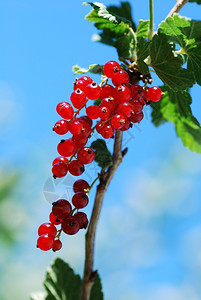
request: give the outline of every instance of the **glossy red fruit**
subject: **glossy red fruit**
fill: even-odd
[[[140,100],[133,100],[129,103],[132,105],[133,112],[136,114],[140,113],[143,109],[143,105]]]
[[[49,223],[44,223],[40,225],[38,229],[38,235],[40,236],[46,234],[51,235],[49,236],[55,237],[57,233],[57,228],[53,225],[55,224]]]
[[[101,87],[94,82],[91,83],[86,86],[85,94],[86,93],[87,98],[92,99],[90,100],[95,100],[99,98],[101,93]]]
[[[101,107],[107,107],[111,112],[114,111],[114,110],[116,106],[116,105],[115,101],[113,97],[110,97],[102,99],[100,106]]]
[[[108,107],[99,107],[99,116],[101,119],[102,120],[107,120],[110,116],[111,112]]]
[[[116,129],[119,129],[124,126],[125,122],[126,122],[126,118],[122,115],[118,114],[116,114],[112,117],[111,121],[111,125]]]
[[[59,225],[61,222],[61,220],[57,219],[52,212],[51,212],[49,216],[49,220],[52,224],[57,225]]]
[[[86,102],[86,96],[84,92],[79,89],[77,89],[71,94],[70,99],[74,107],[78,109],[83,106]]]
[[[96,131],[99,133],[101,133],[101,131],[103,127],[105,124],[101,121],[97,123],[96,126]]]
[[[86,229],[88,225],[88,220],[87,215],[83,212],[78,212],[74,214],[74,217],[78,220],[80,228],[80,229],[84,229],[82,228]]]
[[[54,237],[51,236],[47,234],[46,234],[39,236],[39,237],[37,241],[37,247],[40,249],[44,251],[48,251],[48,250],[52,249],[54,242]]]
[[[87,84],[84,80],[80,79],[76,79],[74,83],[73,89],[74,91],[78,89],[79,89],[84,92],[85,92],[86,86]]]
[[[120,104],[124,102],[128,102],[129,101],[131,97],[131,93],[129,88],[128,87],[124,85],[121,85],[119,86],[114,89],[114,94],[113,92],[114,98],[116,103]]]
[[[61,249],[62,247],[62,242],[58,239],[56,239],[56,241],[55,239],[52,247],[52,250],[55,252]]]
[[[52,166],[57,163],[60,162],[62,162],[67,163],[68,161],[68,159],[67,158],[63,156],[58,156],[60,157],[55,158],[52,163]]]
[[[125,84],[127,84],[129,81],[129,76],[127,72],[123,70],[121,70],[117,73],[116,73],[112,79],[112,83],[116,86],[118,86],[124,83]]]
[[[106,124],[102,127],[102,131],[101,129],[100,134],[101,134],[103,138],[107,139],[111,138],[114,134],[115,131],[113,126],[110,124]]]
[[[71,215],[72,211],[72,209],[71,205],[67,200],[61,199],[54,202],[53,203],[52,212],[57,219],[62,220],[66,217],[70,215]]]
[[[101,89],[100,99],[102,100],[102,99],[110,97],[113,95],[114,88],[113,86],[109,84],[106,84],[102,86]]]
[[[57,105],[56,110],[59,115],[63,118],[68,120],[73,118],[74,112],[73,108],[70,103],[64,101],[62,102],[61,102]]]
[[[137,100],[138,100],[144,97],[145,93],[144,88],[139,85],[135,85],[131,86],[131,95],[132,99]]]
[[[85,170],[83,163],[82,165],[78,160],[74,160],[70,162],[68,166],[69,171],[72,175],[76,176],[80,176]]]
[[[78,118],[85,122],[89,124],[90,128],[91,127],[93,123],[91,119],[86,115],[82,116],[81,116]]]
[[[61,228],[65,233],[69,235],[73,235],[77,233],[79,230],[80,229],[78,220],[73,216],[70,216],[66,218],[62,221]]]
[[[85,192],[78,192],[74,194],[72,198],[72,204],[78,209],[80,209],[86,207],[89,201],[88,197]]]
[[[57,134],[62,135],[67,133],[69,129],[68,122],[69,121],[64,120],[61,120],[57,121],[53,127],[53,132],[54,130]]]
[[[113,78],[116,72],[117,74],[121,69],[120,65],[115,61],[109,61],[104,65],[103,70],[103,71],[106,77],[107,76],[109,78]]]
[[[147,95],[150,100],[154,102],[158,102],[161,98],[162,96],[162,92],[160,88],[155,86],[154,86],[150,88],[149,88],[147,92]]]
[[[127,131],[130,127],[131,129],[132,125],[130,121],[130,120],[127,119],[124,125],[122,125],[124,126],[119,129],[122,131]]]
[[[68,167],[66,163],[62,162],[57,162],[59,163],[54,164],[52,168],[52,172],[55,178],[56,177],[61,178],[65,176],[66,175],[68,171]]]
[[[87,122],[80,118],[77,118],[77,119],[81,124],[82,126],[81,133],[84,133],[87,137],[91,134],[92,130],[91,127],[88,122]]]
[[[141,113],[130,115],[132,116],[128,119],[132,122],[135,123],[139,123],[143,118],[144,117],[143,112],[139,112]]]
[[[82,129],[82,125],[81,122],[80,122],[76,119],[74,120],[73,120],[69,122],[69,130],[71,134],[76,135],[80,134]]]
[[[86,108],[86,113],[88,117],[92,119],[96,119],[99,118],[99,107],[95,105],[92,105]]]
[[[79,148],[85,146],[88,140],[88,138],[84,132],[76,136],[73,136],[72,139],[78,149]]]
[[[87,164],[91,163],[94,159],[95,158],[95,154],[94,152],[91,148],[87,147],[84,147],[80,149],[77,153],[77,160],[82,164]]]
[[[84,75],[80,77],[79,80],[83,80],[84,81],[86,85],[91,83],[94,81],[88,76]]]
[[[62,156],[68,157],[73,155],[75,152],[77,148],[75,144],[71,138],[65,140],[63,140],[58,144],[57,149],[58,153]]]
[[[123,103],[118,105],[117,109],[117,113],[121,115],[124,115],[126,118],[130,116],[132,112],[133,111],[132,106],[130,103],[126,102]]]
[[[90,186],[89,186],[88,182],[84,181],[86,180],[81,179],[76,181],[75,181],[73,185],[73,190],[75,193],[80,192],[86,192],[87,188],[88,190]]]

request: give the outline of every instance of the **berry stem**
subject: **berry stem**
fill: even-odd
[[[154,20],[153,13],[153,0],[149,0],[149,4],[150,18],[149,28],[148,35],[148,40],[151,41],[153,36],[153,18]]]
[[[94,259],[95,236],[97,225],[99,218],[105,194],[110,183],[121,162],[123,157],[121,149],[122,145],[122,132],[116,129],[115,138],[113,152],[113,166],[109,168],[107,172],[102,173],[99,184],[98,183],[95,199],[91,217],[87,232],[85,238],[85,262],[83,275],[81,295],[79,300],[90,300],[90,294],[97,272],[98,271],[93,271]]]
[[[175,5],[171,10],[166,18],[167,19],[168,17],[172,17],[174,14],[179,12],[182,8],[189,0],[178,0]]]
[[[132,28],[130,26],[129,28],[131,34],[132,34],[134,41],[135,45],[134,46],[133,57],[132,58],[135,63],[137,62],[137,39],[136,34]]]

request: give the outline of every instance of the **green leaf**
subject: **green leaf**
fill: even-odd
[[[140,20],[139,24],[137,28],[136,35],[138,37],[142,37],[146,38],[148,35],[149,25],[150,21],[148,20]]]
[[[134,46],[134,41],[133,37],[130,32],[129,34],[124,35],[116,40],[115,47],[117,48],[118,56],[124,58],[132,57],[133,56]]]
[[[79,300],[80,293],[81,289],[81,279],[79,275],[75,275],[72,268],[66,263],[62,260],[58,258],[57,258],[48,270],[46,276],[46,278],[44,284],[47,294],[46,300],[61,300],[65,299],[72,300]]]
[[[189,2],[193,2],[191,3],[195,2],[200,5],[201,4],[201,0],[189,0]]]
[[[130,21],[113,13],[110,13],[106,7],[106,6],[101,3],[95,2],[96,3],[89,2],[84,3],[87,5],[91,5],[93,9],[92,10],[86,17],[87,20],[95,24],[96,27],[101,30],[107,29],[112,32],[118,35],[121,35],[128,31],[129,29],[132,25]]]
[[[139,72],[140,72],[145,75],[148,74],[149,74],[149,70],[147,64],[143,61],[148,57],[149,53],[149,42],[142,37],[138,37],[140,38],[137,38],[137,63]]]
[[[187,88],[192,87],[194,80],[192,72],[181,67],[182,63],[182,58],[174,54],[174,49],[173,45],[169,44],[166,35],[159,32],[159,33],[154,35],[153,39],[150,45],[150,50],[151,64],[158,76],[163,82],[166,85],[170,88],[176,91],[183,90]]]
[[[104,298],[104,294],[103,296],[101,281],[99,275],[97,274],[93,285],[92,288],[90,298],[90,300],[103,300]]]
[[[103,72],[103,66],[98,64],[93,64],[91,65],[87,68],[83,68],[78,65],[74,65],[72,68],[73,71],[75,75],[78,74],[83,74],[89,72],[93,74],[97,74],[101,75],[105,74]]]
[[[152,113],[153,123],[157,126],[161,124],[165,121],[169,121],[174,123],[177,134],[182,140],[183,144],[191,150],[196,152],[201,153],[201,128],[199,123],[193,115],[190,106],[192,100],[190,95],[187,91],[183,91],[175,92],[170,89],[166,87],[161,88],[166,93],[159,102],[154,104],[154,110]],[[157,114],[155,113],[157,108]]]
[[[102,169],[108,168],[113,165],[113,161],[112,156],[108,149],[107,148],[105,141],[102,139],[98,139],[92,143],[90,147],[94,150],[95,154],[95,160]]]
[[[165,22],[161,22],[159,31],[167,35],[168,41],[176,43],[180,45],[181,49],[181,53],[187,56],[187,69],[193,73],[195,80],[201,86],[201,21],[194,21],[185,17],[181,17],[181,16],[177,14],[172,17],[167,18]]]

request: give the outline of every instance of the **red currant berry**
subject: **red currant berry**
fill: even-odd
[[[115,114],[112,118],[111,120],[111,124],[115,129],[119,129],[124,126],[124,125],[126,121],[126,120],[124,116],[119,114]]]
[[[91,127],[93,123],[91,119],[92,118],[90,118],[86,115],[82,116],[80,116],[79,119],[82,119],[80,120],[87,122],[85,123],[89,123],[87,124]]]
[[[102,129],[100,133],[101,134],[103,138],[107,139],[111,138],[114,134],[114,127],[110,124],[105,124]]]
[[[52,212],[51,212],[49,216],[49,220],[51,223],[55,225],[59,225],[61,222],[60,220],[56,218]]]
[[[43,224],[39,226],[38,231],[38,235],[40,236],[46,234],[51,235],[49,236],[55,237],[57,233],[57,228],[53,225],[55,224],[49,223],[43,223]]]
[[[70,99],[74,107],[78,109],[83,106],[86,102],[86,96],[84,92],[79,89],[77,89],[71,94]]]
[[[88,140],[88,138],[84,132],[82,133],[81,133],[78,135],[72,137],[72,139],[78,149],[79,148],[85,146]]]
[[[44,251],[48,251],[48,250],[52,249],[54,242],[54,237],[51,236],[47,234],[46,234],[39,236],[39,237],[37,241],[37,247],[40,249]]]
[[[101,87],[94,82],[91,83],[86,86],[86,90],[85,90],[87,98],[92,99],[90,100],[95,100],[99,98],[100,96],[101,91]]]
[[[88,225],[88,220],[87,215],[83,212],[78,212],[74,214],[74,217],[78,220],[80,228],[80,229],[84,229],[82,228],[86,229]]]
[[[139,101],[141,100],[133,100],[129,103],[132,105],[133,112],[136,114],[140,113],[143,109],[143,104]]]
[[[70,216],[66,218],[62,221],[61,228],[65,233],[69,235],[73,235],[77,233],[79,230],[80,229],[78,220],[73,216]]]
[[[52,212],[57,219],[62,220],[66,217],[70,215],[71,215],[72,211],[72,209],[71,205],[67,200],[61,199],[54,202],[53,203]]]
[[[53,128],[53,132],[54,130],[57,134],[62,135],[67,133],[69,128],[68,123],[68,121],[64,120],[60,120],[56,122]]]
[[[107,97],[109,98],[104,98],[101,102],[100,107],[107,107],[111,112],[114,111],[114,110],[116,106],[116,104],[113,97]]]
[[[91,148],[87,147],[83,147],[85,148],[81,148],[77,153],[77,159],[80,163],[84,164],[88,164],[92,162],[93,161],[95,157],[95,153],[94,152]]]
[[[117,113],[121,115],[121,114],[125,116],[125,117],[129,117],[131,115],[132,111],[132,105],[130,103],[126,102],[123,103],[118,105],[117,109]]]
[[[52,166],[57,163],[60,162],[62,162],[67,163],[68,161],[68,159],[67,158],[63,156],[58,156],[60,157],[55,158],[52,163]]]
[[[78,160],[74,160],[70,162],[68,166],[69,171],[72,175],[77,176],[81,175],[85,170],[83,163],[82,165]]]
[[[144,97],[145,93],[144,88],[139,85],[134,85],[132,86],[131,87],[131,95],[132,99],[138,100]]]
[[[80,179],[80,180],[75,181],[73,185],[73,190],[75,193],[80,192],[87,192],[85,191],[89,189],[89,184],[84,180]]]
[[[113,92],[114,98],[116,103],[121,104],[119,103],[127,102],[129,101],[131,97],[131,93],[129,88],[128,87],[124,85],[121,85],[119,86],[114,89],[114,94]]]
[[[139,123],[143,118],[144,117],[143,112],[139,112],[141,113],[130,115],[132,116],[128,119],[132,122],[135,123]]]
[[[82,126],[81,133],[85,133],[85,134],[87,137],[91,134],[92,130],[90,125],[86,121],[82,121],[84,120],[80,118],[76,119],[80,121],[78,122],[80,122]]]
[[[92,119],[96,119],[99,118],[99,107],[95,105],[92,105],[86,108],[86,113],[88,117]]]
[[[93,80],[88,76],[84,75],[80,77],[79,80],[83,80],[85,83],[87,85],[93,82]]]
[[[78,192],[74,194],[72,198],[72,204],[78,209],[80,209],[86,207],[89,201],[88,196],[87,197],[86,193],[82,192]]]
[[[101,133],[101,131],[103,127],[105,124],[101,121],[97,123],[96,126],[96,131],[99,133]]]
[[[124,83],[127,84],[129,81],[129,76],[127,72],[123,70],[121,70],[117,73],[116,73],[112,79],[112,83],[116,86],[119,86]]]
[[[107,76],[109,78],[113,78],[115,73],[118,73],[119,72],[121,68],[119,64],[115,61],[109,61],[104,65],[103,70],[103,71],[106,77]]]
[[[161,98],[162,96],[162,92],[160,88],[155,86],[154,86],[150,88],[149,88],[147,92],[147,95],[150,100],[154,102],[158,102]]]
[[[99,107],[99,115],[101,119],[102,120],[106,120],[110,117],[111,111],[106,107]]]
[[[69,132],[70,130],[71,134],[76,135],[80,134],[82,129],[82,125],[80,121],[79,123],[79,121],[75,119],[75,120],[70,121],[69,124]]]
[[[85,81],[81,79],[76,79],[74,83],[73,89],[74,91],[78,89],[79,89],[84,92],[85,92],[86,86],[87,85]]]
[[[102,86],[101,89],[100,99],[102,100],[103,99],[109,97],[113,95],[114,87],[112,85],[106,84]]]
[[[58,238],[56,241],[55,239],[52,247],[52,250],[55,252],[61,249],[62,247],[62,243]]]
[[[77,148],[75,144],[72,139],[67,139],[65,140],[60,140],[62,141],[58,144],[57,149],[57,150],[60,155],[68,157],[73,155],[75,152]]]
[[[63,118],[69,120],[70,118],[71,120],[74,114],[74,111],[72,106],[70,106],[72,105],[66,102],[61,102],[57,105],[56,109],[57,113]]]
[[[52,168],[52,172],[55,178],[56,177],[61,178],[65,176],[66,175],[68,171],[68,167],[66,163],[62,162],[57,162],[59,163],[54,164]]]
[[[121,131],[127,131],[130,127],[131,129],[132,125],[130,121],[130,120],[127,119],[123,127],[120,128]]]

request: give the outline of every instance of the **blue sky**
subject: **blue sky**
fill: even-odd
[[[63,237],[64,246],[60,253],[42,253],[35,248],[36,233],[38,225],[46,221],[50,210],[50,205],[45,199],[43,193],[44,186],[50,175],[50,165],[56,154],[56,148],[59,138],[52,132],[51,127],[58,119],[55,109],[56,104],[62,100],[69,100],[73,82],[75,77],[72,72],[72,65],[77,64],[86,67],[94,62],[102,64],[111,59],[118,59],[115,50],[91,41],[91,37],[96,32],[93,25],[83,19],[90,9],[82,5],[82,1],[29,1],[0,1],[0,35],[1,39],[0,58],[0,158],[2,172],[17,170],[21,175],[21,182],[18,186],[11,206],[6,207],[7,211],[16,211],[16,218],[11,217],[13,226],[19,226],[18,242],[15,248],[8,251],[3,250],[0,264],[4,271],[2,290],[8,289],[5,299],[10,300],[16,295],[22,300],[27,299],[30,292],[42,289],[40,282],[44,276],[46,268],[55,256],[60,256],[70,263],[78,273],[82,274],[84,233],[80,233],[74,237]],[[166,124],[157,129],[151,124],[150,113],[148,108],[145,117],[140,126],[125,134],[124,145],[128,146],[129,150],[107,193],[98,227],[95,264],[101,275],[106,300],[160,300],[174,300],[200,300],[201,254],[201,206],[200,201],[201,157],[185,148],[177,137],[172,124]],[[174,1],[160,1],[155,2],[155,29],[172,8]],[[136,21],[148,18],[148,0],[144,1],[132,1],[133,15]],[[192,110],[201,122],[200,97],[200,87],[195,86],[191,92],[193,99]],[[187,4],[180,13],[195,19],[200,19],[201,7],[194,4]],[[87,169],[85,178],[95,176],[98,168],[94,165]],[[104,4],[118,4],[118,1],[104,1]],[[92,200],[87,209],[89,215],[92,207]],[[27,276],[27,263],[29,267],[29,276]],[[161,84],[156,79],[153,84]],[[93,77],[97,82],[99,77]],[[11,279],[13,283],[10,289]]]

